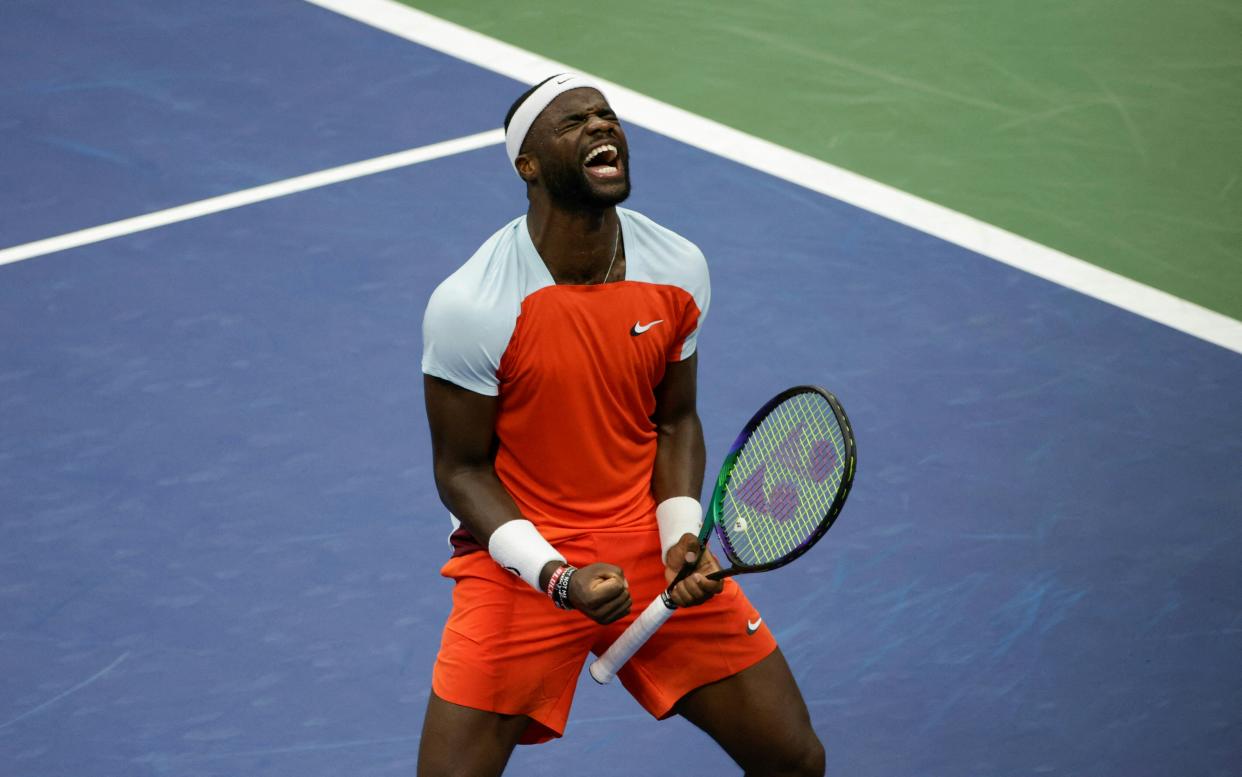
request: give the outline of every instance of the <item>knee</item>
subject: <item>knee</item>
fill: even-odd
[[[816,735],[811,731],[793,741],[789,741],[781,748],[771,751],[763,764],[746,770],[747,777],[824,777],[826,769],[826,759],[824,747]]]
[[[777,774],[781,777],[824,777],[826,770],[826,759],[825,750],[819,738],[812,732],[801,738],[796,747],[792,748]]]
[[[809,777],[824,777],[826,770],[826,756],[825,749],[821,741],[816,737],[812,737],[812,744],[807,754],[807,759],[805,763],[805,770],[801,773]]]

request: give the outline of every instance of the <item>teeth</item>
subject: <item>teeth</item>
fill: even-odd
[[[615,145],[607,144],[596,148],[590,152],[584,161],[584,164],[588,163],[598,155],[606,151],[617,152]]]

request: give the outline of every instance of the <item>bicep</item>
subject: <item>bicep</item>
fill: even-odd
[[[498,478],[494,469],[495,427],[498,405],[497,397],[477,393],[430,375],[424,375],[425,397],[431,435],[435,482],[442,501],[476,540],[486,548],[495,529],[505,522],[522,517],[515,503]]]
[[[470,391],[444,379],[424,374],[425,403],[431,437],[433,459],[437,476],[444,472],[464,468],[490,467],[495,439],[495,426],[498,398]]]
[[[674,425],[683,420],[697,415],[697,352],[684,360],[667,362],[664,376],[655,390],[656,410],[653,420],[658,428]]]

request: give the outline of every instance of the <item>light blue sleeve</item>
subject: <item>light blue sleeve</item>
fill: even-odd
[[[512,329],[511,324],[508,332],[498,331],[496,315],[479,304],[477,295],[468,294],[464,285],[451,278],[438,287],[429,301],[424,315],[422,371],[426,374],[446,380],[470,391],[489,396],[498,396],[500,360]]]
[[[711,297],[710,278],[706,259],[698,247],[691,245],[692,250],[686,252],[683,281],[680,285],[689,292],[697,309],[697,320],[694,327],[683,341],[679,360],[685,360],[694,354],[697,348],[697,341],[708,313]]]

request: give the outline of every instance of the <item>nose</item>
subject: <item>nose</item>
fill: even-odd
[[[586,128],[588,132],[595,133],[603,131],[607,129],[614,129],[620,125],[617,121],[603,117],[597,114],[592,114],[589,118],[587,122]]]

